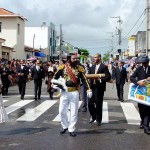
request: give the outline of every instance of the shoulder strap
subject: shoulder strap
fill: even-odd
[[[66,70],[71,80],[75,83],[76,87],[78,87],[77,79],[75,75],[72,71],[71,67],[70,67],[69,63],[66,63],[65,67],[66,65]]]

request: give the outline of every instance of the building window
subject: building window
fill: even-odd
[[[0,33],[2,29],[2,22],[0,22]]]
[[[8,60],[9,60],[9,52],[2,52],[2,58]]]
[[[20,25],[19,23],[17,28],[18,32],[18,36],[20,33]]]

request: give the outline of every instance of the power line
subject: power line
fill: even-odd
[[[135,34],[137,32],[140,27],[144,22],[147,17],[146,15],[145,17],[142,21],[138,27],[135,31]],[[118,46],[118,42],[114,48],[114,49]],[[124,37],[122,40],[124,40],[126,38]]]
[[[140,16],[131,29],[122,39],[122,40],[126,38],[134,28],[143,15],[145,12],[147,8],[145,9],[144,10]]]
[[[141,23],[135,31],[135,34],[137,32],[140,27],[144,22],[147,17],[146,15],[145,17],[142,21]]]

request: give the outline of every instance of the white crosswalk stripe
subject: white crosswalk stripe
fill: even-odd
[[[43,103],[32,109],[31,109],[25,113],[22,117],[18,118],[17,121],[34,121],[35,120],[46,111],[57,102],[56,100],[50,101],[51,100],[47,100],[43,102]]]
[[[7,114],[9,114],[24,106],[32,102],[34,100],[25,100],[23,101],[24,100],[20,101],[12,105],[11,105],[8,107],[6,109]]]
[[[41,103],[36,106],[31,108],[30,105],[34,100],[22,100],[18,102],[13,104],[5,108],[7,113],[7,114],[16,113],[15,111],[20,109],[25,106],[26,106],[25,111],[25,115],[24,113],[21,117],[14,119],[17,121],[26,121],[26,122],[30,121],[34,121],[44,114],[44,113],[50,109],[55,105],[56,109],[59,109],[59,105],[58,100],[47,100],[41,101]],[[126,120],[128,124],[137,125],[141,124],[140,123],[140,116],[138,111],[134,104],[130,102],[120,103],[116,103],[118,107],[119,105],[122,109],[122,111],[116,112],[114,108],[110,113],[108,108],[111,107],[115,107],[115,104],[112,105],[108,102],[104,101],[103,106],[103,112],[102,123],[108,123],[112,121],[113,121],[111,117],[124,117],[124,120]],[[60,122],[60,116],[59,114],[54,115],[53,113],[54,116],[52,121],[55,122]],[[79,101],[79,108],[81,107],[82,101]],[[9,100],[4,99],[3,102],[8,102],[9,105]],[[69,110],[68,113],[68,120],[70,116]],[[43,97],[49,97],[45,95],[45,96],[43,95]],[[31,95],[27,95],[27,97],[29,96],[33,96]],[[58,103],[57,104],[57,105],[54,104]],[[33,103],[32,106],[34,106]],[[81,113],[77,114],[80,115],[80,114]],[[11,117],[13,117],[12,115]],[[116,115],[118,116],[115,116]]]
[[[4,103],[8,101],[9,100],[3,100]]]
[[[102,123],[109,123],[109,119],[108,110],[108,103],[107,102],[103,102],[103,110]]]
[[[139,125],[140,123],[140,117],[139,113],[135,107],[132,103],[121,103],[121,106],[123,110],[125,116],[128,123],[129,124],[135,124]]]

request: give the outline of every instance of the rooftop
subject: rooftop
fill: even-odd
[[[0,8],[0,17],[18,17],[24,20],[28,20],[19,14],[16,14],[10,11],[3,8]]]

